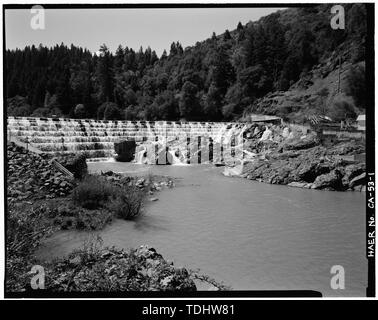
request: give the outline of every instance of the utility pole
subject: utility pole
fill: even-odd
[[[338,78],[338,88],[337,92],[340,93],[341,83],[341,57],[339,54],[339,63]]]
[[[165,164],[170,164],[168,160],[168,145],[167,141],[168,137],[167,126],[167,121],[165,121]]]

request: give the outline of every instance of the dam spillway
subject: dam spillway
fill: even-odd
[[[57,118],[7,117],[7,131],[8,139],[15,138],[46,154],[67,154],[85,152],[88,158],[111,158],[115,156],[114,143],[124,140],[134,140],[137,144],[135,160],[140,163],[154,164],[160,151],[165,150],[172,155],[174,163],[223,162],[227,159],[235,157],[241,158],[243,154],[242,146],[243,142],[243,135],[246,125],[242,123],[207,122],[149,121],[121,121],[101,120]]]

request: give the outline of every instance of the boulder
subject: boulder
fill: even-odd
[[[289,137],[290,133],[290,131],[288,127],[285,127],[283,130],[282,135],[284,139],[285,137],[285,139]]]
[[[365,172],[365,164],[361,163],[360,164],[356,164],[348,165],[345,167],[345,173],[343,178],[342,181],[345,186],[349,186],[352,180],[356,177],[360,175]]]
[[[240,164],[232,167],[228,166],[225,167],[223,173],[224,176],[240,176],[242,174],[244,166],[242,165],[244,164]]]
[[[307,185],[307,183],[305,182],[292,182],[288,184],[288,186],[293,187],[301,188],[305,188]]]
[[[342,174],[339,169],[334,169],[329,173],[318,176],[313,183],[312,189],[324,189],[343,190],[344,188],[342,182]]]
[[[266,129],[263,133],[261,139],[260,137],[260,141],[264,141],[271,140],[272,138],[273,133],[272,132],[267,126]]]
[[[302,180],[306,182],[312,182],[320,175],[325,174],[330,172],[330,164],[315,162],[317,161],[313,162],[304,162],[300,165],[298,169],[297,174],[300,180]]]
[[[115,142],[114,145],[115,152],[117,153],[116,159],[117,161],[126,162],[131,162],[134,158],[136,146],[136,142],[133,140],[122,140],[124,141]]]
[[[355,186],[362,185],[364,185],[366,182],[366,172],[363,173],[357,176],[350,181],[349,186],[351,188],[355,188]]]
[[[365,152],[365,147],[363,143],[354,141],[350,141],[342,143],[341,143],[333,147],[329,151],[329,153],[336,155],[351,155],[360,154]]]
[[[308,149],[313,147],[317,145],[317,141],[315,137],[314,136],[310,136],[303,139],[287,139],[291,141],[289,141],[283,146],[284,150],[299,150]]]

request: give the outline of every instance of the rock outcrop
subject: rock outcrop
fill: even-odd
[[[315,138],[309,134],[307,137],[290,139],[272,144],[261,146],[261,142],[247,141],[247,148],[252,148],[259,151],[254,160],[245,162],[241,176],[248,179],[274,184],[279,184],[288,185],[294,187],[342,191],[349,190],[364,190],[363,186],[365,182],[365,164],[361,162],[350,163],[349,161],[343,159],[343,156],[348,156],[358,154],[364,151],[364,147],[362,143],[352,142],[343,142],[329,148],[319,145]]]
[[[35,199],[60,197],[65,196],[70,193],[75,183],[71,178],[66,176],[55,168],[49,158],[43,155],[38,155],[12,143],[7,146],[7,159],[8,163],[7,172],[7,193],[8,201],[17,201]]]

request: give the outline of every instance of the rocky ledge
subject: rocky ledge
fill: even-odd
[[[174,267],[173,263],[168,262],[152,248],[146,246],[142,246],[137,249],[132,249],[128,252],[124,250],[113,248],[105,248],[101,249],[85,248],[76,251],[72,253],[67,257],[55,261],[46,268],[46,289],[54,291],[77,291],[81,292],[92,291],[113,291],[117,292],[124,291],[197,291],[196,286],[188,271],[184,268],[180,268]]]
[[[348,159],[362,152],[365,147],[355,142],[345,142],[337,144],[332,147],[326,147],[319,145],[314,146],[315,142],[305,144],[305,141],[298,142],[284,145],[274,149],[244,164],[240,176],[251,180],[255,180],[272,184],[279,184],[311,189],[315,189],[345,191],[365,191],[366,171],[365,163],[361,162],[351,161]]]

